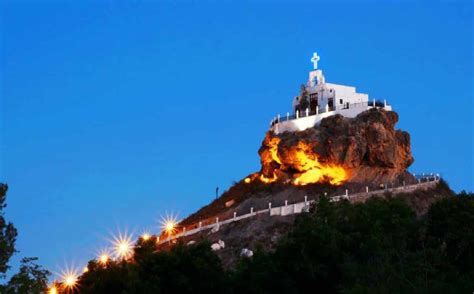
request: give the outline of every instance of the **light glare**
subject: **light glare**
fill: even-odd
[[[72,271],[71,271],[64,274],[62,280],[65,287],[71,289],[75,288],[77,283],[78,275],[76,272]]]
[[[106,265],[109,260],[109,255],[107,253],[103,253],[99,256],[98,261],[101,265]]]
[[[77,286],[78,279],[79,275],[79,271],[75,268],[71,267],[70,269],[67,265],[65,269],[61,271],[60,278],[61,283],[64,288],[71,290],[75,289]]]
[[[132,238],[130,235],[118,233],[120,234],[118,236],[114,238],[113,245],[114,250],[116,257],[122,259],[126,259],[130,258],[133,254],[133,247]]]
[[[55,285],[52,285],[49,289],[48,294],[56,294],[58,293],[57,289]]]
[[[171,215],[172,216],[167,216],[161,219],[161,226],[162,230],[166,232],[169,236],[173,235],[177,229],[177,221],[175,216]]]

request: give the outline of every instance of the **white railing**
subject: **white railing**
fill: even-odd
[[[276,207],[272,207],[272,203],[268,202],[268,208],[256,211],[255,212],[252,206],[249,213],[237,216],[237,212],[233,212],[233,217],[220,221],[218,216],[215,218],[215,222],[203,226],[201,222],[186,227],[197,227],[188,231],[184,226],[182,231],[157,242],[161,244],[171,241],[171,240],[195,234],[205,230],[218,228],[223,225],[249,218],[263,214],[268,214],[271,216],[285,216],[309,211],[310,205],[316,201],[314,200],[308,200],[308,196],[304,196],[304,201],[290,204],[286,200],[284,205]],[[441,179],[439,174],[431,173],[432,174],[414,175],[417,179],[417,184],[408,185],[402,184],[401,186],[389,188],[385,185],[381,189],[369,191],[369,187],[366,186],[365,192],[361,192],[350,194],[348,189],[345,190],[345,194],[337,196],[331,196],[329,201],[334,202],[346,199],[347,200],[354,200],[362,196],[368,196],[388,192],[401,192],[426,185],[428,183],[437,183]]]
[[[314,116],[323,114],[329,112],[339,111],[343,110],[350,109],[365,107],[368,109],[377,107],[381,108],[385,108],[389,106],[386,101],[378,101],[374,100],[372,101],[353,103],[347,103],[342,105],[338,105],[331,107],[327,105],[323,108],[316,107],[316,110],[311,111],[308,108],[304,111],[296,111],[295,114],[291,114],[287,113],[286,116],[281,116],[279,115],[272,120],[270,124],[272,126],[281,122],[293,120],[302,118],[310,116]]]

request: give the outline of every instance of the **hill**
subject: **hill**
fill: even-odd
[[[444,180],[435,173],[418,178],[406,170],[413,162],[409,133],[394,129],[399,116],[394,112],[373,108],[352,119],[336,115],[322,119],[319,125],[301,132],[267,133],[259,150],[262,168],[236,183],[215,200],[184,219],[170,231],[138,240],[130,257],[119,260],[90,261],[86,272],[79,278],[76,289],[65,288],[70,292],[91,293],[312,293],[317,290],[326,293],[359,292],[433,292],[460,291],[470,289],[474,275],[474,240],[468,223],[474,216],[474,198],[467,195],[456,196]]]
[[[319,125],[301,132],[286,132],[277,136],[272,132],[267,133],[258,152],[262,166],[260,172],[252,174],[238,182],[216,200],[199,210],[182,221],[181,225],[188,225],[233,210],[244,201],[255,205],[255,209],[262,205],[267,205],[269,198],[279,202],[286,200],[301,199],[305,195],[314,200],[320,195],[340,195],[347,189],[354,193],[362,191],[367,187],[372,191],[384,187],[402,186],[416,183],[416,179],[405,170],[415,161],[411,154],[410,137],[407,132],[395,130],[395,125],[398,121],[398,116],[395,112],[374,108],[360,114],[354,118],[347,118],[340,115],[331,116],[323,119]],[[238,207],[246,211],[247,207]]]
[[[290,230],[296,215],[273,215],[268,208],[295,204],[305,201],[316,202],[324,196],[337,200],[346,194],[351,203],[364,202],[373,197],[377,197],[386,199],[396,197],[402,199],[419,215],[425,214],[430,205],[440,199],[454,195],[445,182],[436,177],[417,179],[405,170],[414,160],[411,154],[409,133],[394,129],[399,116],[394,112],[373,108],[353,118],[348,118],[338,115],[328,117],[322,120],[321,124],[301,132],[287,132],[277,135],[271,131],[267,133],[259,150],[262,167],[260,171],[249,176],[236,183],[218,198],[181,221],[177,230],[183,233],[179,236],[183,243],[206,240],[212,243],[224,242],[225,247],[217,252],[226,268],[233,268],[243,249],[254,250],[261,248],[268,250],[273,249],[278,240]],[[224,224],[223,220],[231,220],[237,216],[251,215],[254,211],[256,216]],[[163,233],[162,239],[169,238]],[[418,183],[422,180],[428,182]]]
[[[425,213],[418,216],[405,199],[412,198],[432,198],[434,191],[443,192],[447,187],[441,182],[433,191],[413,192],[397,197],[372,197],[362,203],[352,203],[347,200],[332,202],[324,196],[306,213],[300,214],[283,226],[279,223],[278,228],[286,228],[271,250],[259,245],[251,257],[242,257],[231,267],[224,269],[221,260],[223,251],[217,251],[221,259],[211,250],[209,242],[205,241],[190,244],[180,241],[165,250],[156,250],[156,237],[137,241],[132,260],[112,260],[102,263],[92,260],[88,265],[89,270],[80,277],[75,288],[65,293],[297,293],[467,293],[474,288],[474,235],[471,227],[474,220],[474,198],[472,194],[461,193],[460,195],[443,197],[431,205]],[[243,241],[252,233],[252,226],[264,225],[272,230],[274,223],[267,218],[262,218],[256,223],[237,222],[231,231]],[[268,231],[260,229],[257,237],[269,235]]]

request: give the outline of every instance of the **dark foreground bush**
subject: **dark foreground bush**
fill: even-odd
[[[134,262],[109,262],[105,267],[93,261],[89,262],[89,272],[82,276],[76,292],[87,293],[473,293],[474,283],[474,196],[465,193],[456,197],[450,197],[435,203],[421,219],[404,201],[396,198],[386,200],[374,198],[362,204],[351,204],[347,202],[332,203],[323,198],[311,212],[298,217],[291,232],[281,240],[274,252],[256,252],[252,259],[244,258],[232,272],[224,271],[217,256],[211,251],[209,242],[188,246],[179,243],[169,251],[155,252],[154,239],[139,241],[135,249]]]

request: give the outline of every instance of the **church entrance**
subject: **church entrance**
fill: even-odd
[[[310,113],[311,115],[316,114],[316,109],[318,105],[318,94],[316,93],[312,93],[314,94],[310,94]]]
[[[317,98],[311,98],[310,101],[310,114],[316,114],[316,109],[318,105],[318,101]]]

